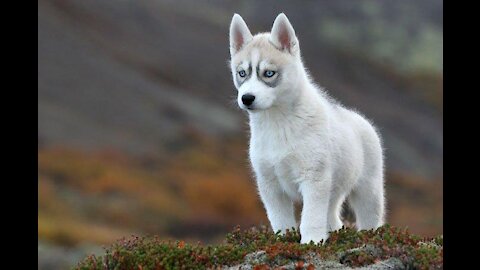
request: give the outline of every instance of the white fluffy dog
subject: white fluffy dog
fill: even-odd
[[[383,158],[381,141],[372,124],[359,114],[344,107],[329,97],[312,82],[301,60],[299,43],[294,30],[286,16],[282,12],[274,21],[271,33],[260,33],[253,36],[241,16],[234,14],[230,28],[230,37],[231,69],[234,83],[238,91],[238,105],[248,112],[251,131],[249,154],[252,166],[255,173],[259,192],[269,220],[274,231],[297,228],[294,210],[294,202],[304,202],[299,229],[302,243],[319,242],[328,238],[328,232],[342,227],[340,216],[342,204],[347,199],[356,216],[356,223],[359,229],[375,228],[382,225],[384,220],[384,201]]]

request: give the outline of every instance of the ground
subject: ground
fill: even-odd
[[[329,238],[325,243],[315,244],[300,244],[300,233],[293,228],[285,235],[273,232],[266,227],[254,227],[244,230],[238,227],[228,234],[223,244],[215,245],[190,244],[183,241],[167,241],[161,240],[156,237],[135,237],[125,238],[106,248],[104,256],[89,256],[77,265],[75,269],[230,269],[392,269],[443,269],[443,236],[428,238],[410,234],[407,229],[397,228],[389,225],[385,225],[375,230],[369,230],[357,231],[351,228],[343,228],[330,234]]]

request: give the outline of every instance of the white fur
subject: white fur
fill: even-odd
[[[282,13],[276,18],[271,33],[263,33],[252,36],[240,15],[234,14],[230,30],[231,66],[234,83],[238,90],[238,103],[241,108],[248,111],[251,134],[249,152],[252,166],[255,173],[259,192],[273,230],[285,230],[297,226],[294,213],[294,202],[304,202],[300,223],[301,243],[326,241],[329,231],[340,229],[342,225],[340,214],[342,203],[347,199],[355,213],[357,228],[362,229],[376,228],[384,223],[384,200],[383,159],[381,141],[372,124],[359,114],[340,105],[312,83],[302,63],[298,40],[292,27],[286,16]],[[275,70],[280,78],[279,83],[273,87],[266,84],[270,79],[262,77],[264,70]],[[242,84],[238,82],[238,71],[251,68],[251,77]],[[255,99],[250,108],[244,105],[241,98],[245,94],[255,95]]]

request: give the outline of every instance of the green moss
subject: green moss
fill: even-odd
[[[220,266],[231,266],[243,263],[246,255],[258,251],[266,251],[265,261],[259,262],[257,266],[266,266],[273,267],[290,263],[304,262],[307,254],[314,254],[321,259],[333,260],[349,266],[363,266],[391,258],[398,258],[406,268],[423,269],[440,269],[443,265],[443,237],[425,238],[409,234],[408,231],[386,225],[374,230],[358,231],[348,228],[343,228],[330,234],[329,239],[323,244],[300,244],[300,233],[293,229],[284,235],[273,232],[266,227],[254,228],[242,230],[238,227],[226,236],[226,240],[224,244],[213,246],[194,245],[178,241],[163,241],[157,238],[134,237],[121,240],[106,249],[105,255],[99,257],[89,256],[79,263],[75,269],[205,269]],[[311,262],[305,262],[306,267]]]

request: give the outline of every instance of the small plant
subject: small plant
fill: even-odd
[[[386,225],[374,230],[356,231],[350,228],[344,228],[330,233],[330,237],[325,243],[315,244],[300,244],[300,233],[293,228],[285,234],[275,233],[266,227],[255,227],[245,230],[236,227],[232,232],[227,234],[225,243],[218,245],[211,245],[191,244],[180,241],[163,241],[158,238],[135,237],[125,238],[117,242],[108,248],[103,256],[98,257],[91,255],[78,264],[75,269],[206,269],[233,266],[245,263],[249,254],[259,254],[260,257],[256,259],[251,267],[255,269],[270,269],[291,263],[295,269],[315,269],[315,263],[311,261],[313,257],[324,261],[329,260],[351,267],[359,267],[381,262],[391,258],[396,258],[406,269],[441,269],[443,265],[443,237],[425,238],[409,234],[407,230]]]

